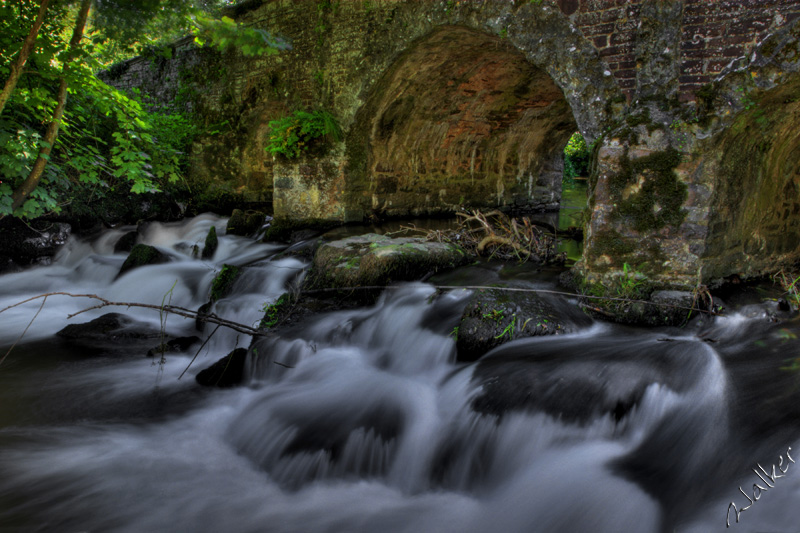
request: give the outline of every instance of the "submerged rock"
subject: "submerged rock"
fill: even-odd
[[[129,339],[142,339],[159,337],[161,334],[160,330],[153,328],[150,324],[138,321],[126,315],[119,313],[109,313],[85,323],[68,325],[57,333],[58,336],[69,340],[106,340]]]
[[[457,360],[463,362],[475,361],[493,348],[514,339],[563,333],[567,327],[554,308],[534,292],[523,292],[507,291],[499,289],[479,290],[472,296],[465,309],[456,332]]]
[[[678,393],[699,385],[714,362],[712,351],[703,342],[682,339],[642,337],[621,338],[616,335],[585,338],[567,336],[556,339],[528,339],[493,350],[474,367],[473,381],[480,385],[481,390],[472,403],[472,410],[482,414],[500,416],[513,412],[542,412],[567,422],[585,423],[598,417],[609,416],[619,422],[640,402],[649,386],[659,383]]]
[[[393,238],[376,234],[367,234],[322,244],[314,256],[308,283],[311,287],[326,288],[343,288],[352,287],[383,286],[393,282],[418,280],[436,272],[462,265],[471,260],[466,252],[456,245],[427,241],[420,238]]]
[[[143,244],[136,244],[132,249],[128,257],[122,266],[118,275],[119,276],[132,269],[147,265],[160,264],[170,262],[170,257],[152,246]]]
[[[159,356],[163,353],[178,353],[187,351],[192,345],[200,343],[201,339],[196,336],[189,336],[187,337],[179,337],[172,339],[149,350],[146,355],[148,357],[152,357]]]
[[[221,359],[207,368],[199,372],[196,377],[197,384],[207,386],[225,388],[236,386],[242,384],[244,367],[247,355],[247,349],[243,348],[237,348]]]

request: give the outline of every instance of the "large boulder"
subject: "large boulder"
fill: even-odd
[[[170,262],[170,257],[153,246],[142,244],[136,244],[132,249],[126,260],[123,264],[118,275],[120,276],[132,269],[147,265],[160,264]]]
[[[85,323],[68,325],[58,332],[58,336],[68,340],[83,341],[104,341],[124,339],[141,339],[156,338],[161,335],[161,331],[146,323],[138,321],[126,315],[119,313],[109,313]]]
[[[409,281],[422,279],[429,274],[462,265],[470,261],[468,254],[458,246],[444,243],[427,241],[421,238],[393,238],[376,234],[366,234],[323,244],[317,251],[314,257],[308,283],[314,288],[380,287],[396,281]]]
[[[59,247],[67,241],[72,231],[71,225],[39,219],[31,221],[27,224],[15,217],[6,217],[0,221],[0,273],[16,271],[25,266],[39,264],[50,264]]]
[[[527,337],[550,335],[561,333],[570,328],[553,307],[534,292],[509,291],[499,288],[476,291],[470,299],[464,311],[456,333],[457,360],[463,362],[475,361],[492,349],[511,340]]]
[[[248,351],[244,348],[237,348],[221,359],[207,368],[199,372],[196,377],[197,383],[204,386],[226,388],[236,386],[242,383],[245,363]]]
[[[228,221],[226,228],[226,234],[233,235],[248,236],[256,233],[261,228],[265,221],[266,216],[264,212],[250,210],[246,211],[239,209],[234,209]]]
[[[135,231],[129,231],[122,235],[117,241],[114,246],[114,253],[123,253],[130,252],[136,244],[138,237],[138,233]]]

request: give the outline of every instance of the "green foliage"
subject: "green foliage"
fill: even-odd
[[[266,313],[260,323],[260,327],[265,328],[271,328],[278,324],[282,317],[287,311],[292,302],[292,298],[288,293],[284,293],[273,304],[266,304],[263,306],[261,311]]]
[[[757,103],[751,96],[749,92],[743,87],[739,87],[734,90],[739,94],[739,100],[744,110],[749,110],[755,107]]]
[[[265,30],[247,27],[239,24],[229,17],[224,17],[217,19],[198,13],[193,18],[193,23],[196,29],[195,42],[201,46],[207,44],[223,52],[233,48],[246,56],[273,55],[288,47],[287,43],[275,37]]]
[[[639,289],[643,284],[644,275],[638,271],[626,262],[624,262],[621,276],[616,279],[615,287],[618,297],[630,299],[634,299],[640,297]]]
[[[580,132],[575,132],[570,138],[564,150],[564,165],[563,178],[568,181],[580,176],[586,176],[588,173],[588,169],[591,157],[591,148],[587,146],[584,138]]]
[[[210,298],[212,302],[217,301],[227,295],[231,289],[241,270],[240,267],[227,264],[224,264],[221,270],[214,279],[211,286]]]
[[[772,276],[773,281],[778,283],[784,291],[787,301],[793,310],[797,310],[800,309],[800,278],[795,271],[795,273],[787,273],[782,268],[779,272]]]
[[[328,139],[335,141],[341,140],[341,130],[334,116],[328,112],[323,110],[311,111],[313,112],[297,111],[288,116],[269,122],[270,131],[268,143],[265,149],[274,155],[280,155],[290,159],[294,159],[313,149],[323,147],[322,141]]]
[[[511,321],[505,328],[501,333],[494,337],[496,339],[500,339],[507,335],[508,335],[509,339],[513,339],[514,337],[515,327],[517,318],[514,314]]]
[[[124,188],[136,193],[157,191],[167,183],[177,180],[186,166],[185,154],[192,139],[194,128],[189,118],[179,113],[156,113],[149,110],[136,96],[128,95],[103,83],[93,74],[103,66],[96,53],[103,40],[96,35],[86,37],[86,43],[65,73],[60,66],[67,50],[72,21],[68,5],[58,4],[51,8],[25,72],[0,118],[0,217],[11,214],[11,194],[27,178],[40,151],[45,145],[42,140],[53,113],[60,76],[65,75],[68,83],[69,97],[56,141],[39,185],[14,215],[31,218],[58,211],[77,196],[96,199],[117,188]],[[0,76],[7,74],[14,50],[32,23],[37,3],[28,1],[0,6]],[[98,7],[98,14],[106,13]]]

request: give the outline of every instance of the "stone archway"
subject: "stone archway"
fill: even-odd
[[[350,148],[358,144],[360,149],[350,151],[348,182],[351,204],[366,212],[390,216],[434,214],[470,207],[514,207],[520,209],[554,209],[558,207],[561,190],[561,152],[569,137],[577,128],[571,109],[561,90],[546,72],[530,63],[522,53],[506,39],[461,26],[440,26],[408,48],[383,75],[372,89],[352,128],[358,137],[347,140]]]

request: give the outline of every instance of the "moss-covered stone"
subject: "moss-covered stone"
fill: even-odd
[[[683,207],[688,195],[686,186],[678,177],[674,170],[680,163],[683,156],[677,150],[670,148],[662,152],[658,152],[632,160],[627,155],[623,158],[621,171],[610,179],[610,186],[617,208],[613,213],[617,217],[625,217],[637,231],[642,232],[658,230],[668,225],[675,227],[679,226],[685,218],[686,212]]]
[[[224,264],[221,269],[212,282],[210,294],[210,298],[211,302],[215,302],[227,296],[241,272],[241,268],[234,265]]]
[[[309,287],[316,288],[380,287],[398,281],[408,281],[422,279],[425,275],[464,264],[470,260],[466,252],[456,245],[426,241],[420,238],[393,238],[373,233],[323,244],[317,251],[307,281]]]
[[[205,240],[204,247],[202,253],[202,259],[211,259],[214,255],[218,247],[218,239],[215,226],[212,225],[209,230]]]
[[[262,227],[266,215],[260,211],[234,209],[227,223],[226,233],[232,235],[248,236],[256,233]]]
[[[549,335],[563,333],[566,329],[556,311],[539,296],[531,292],[511,292],[498,289],[476,291],[468,303],[455,333],[457,350],[457,360],[464,362],[475,361],[493,348],[512,340],[525,337]]]
[[[166,263],[170,261],[170,257],[153,246],[142,244],[136,244],[131,251],[121,268],[118,276],[122,275],[128,271],[142,266]]]

